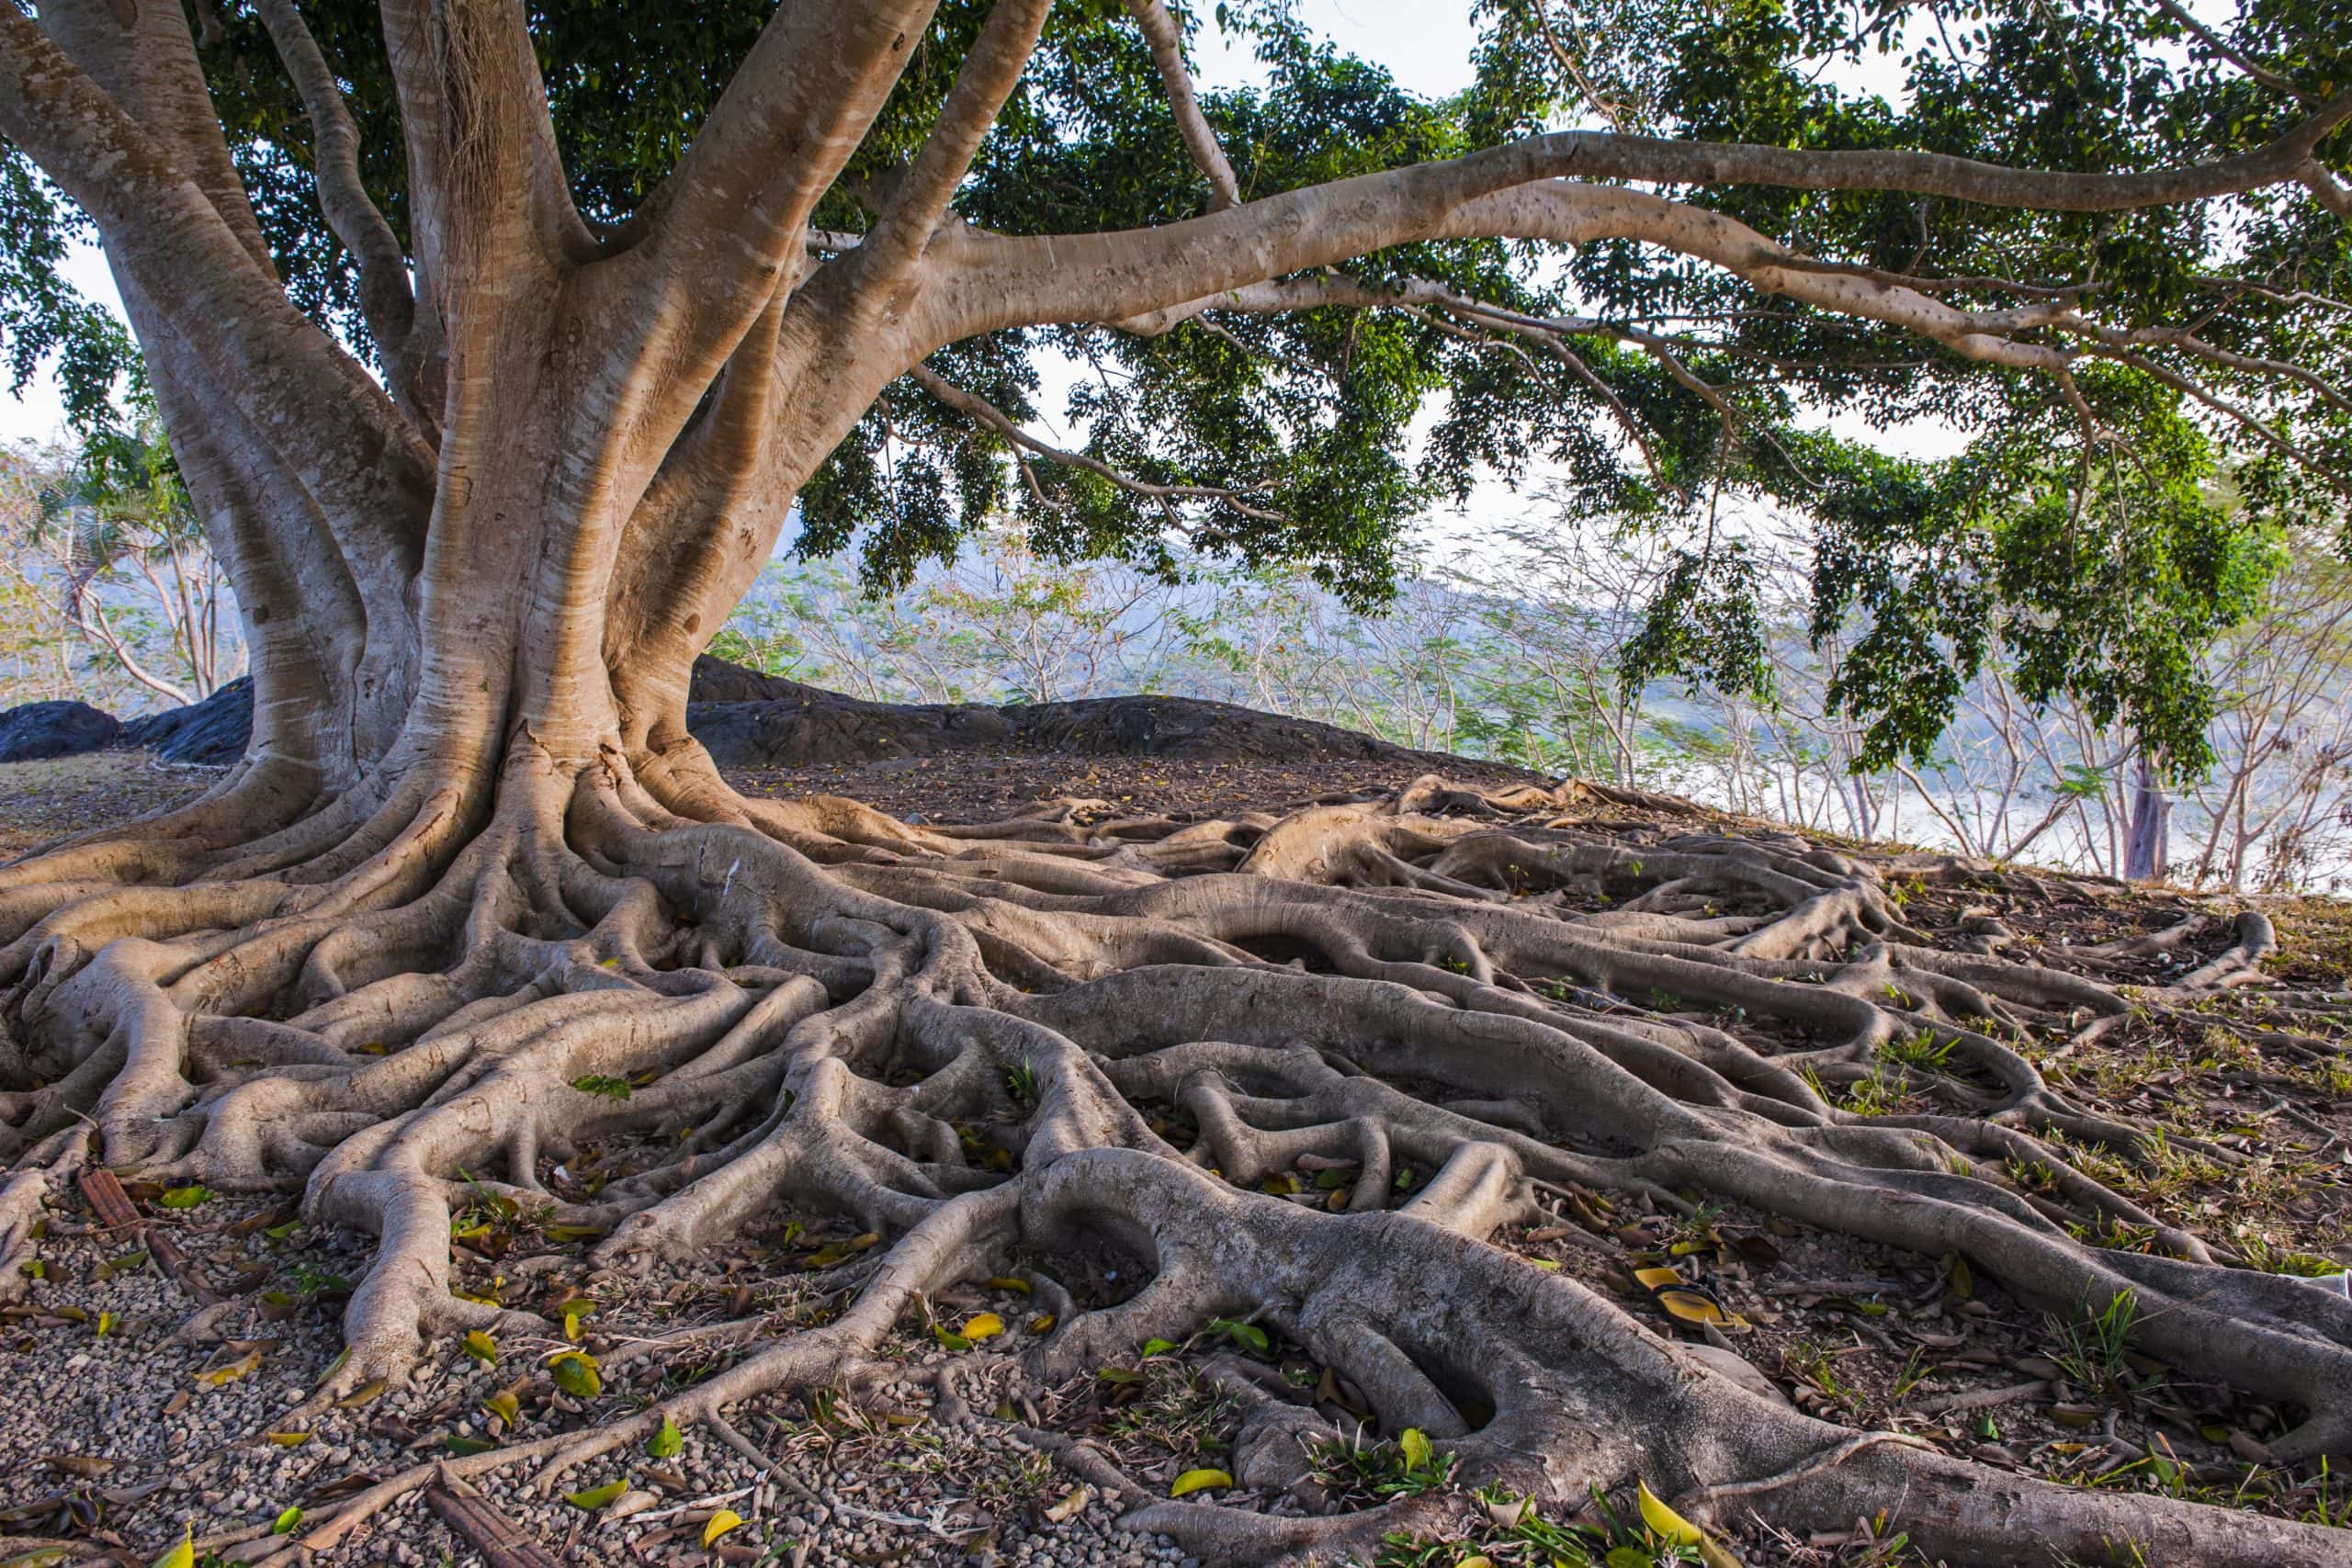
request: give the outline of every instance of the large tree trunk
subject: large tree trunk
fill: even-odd
[[[1071,1303],[1026,1363],[1050,1379],[1250,1310],[1350,1382],[1383,1425],[1442,1439],[1464,1469],[1565,1509],[1640,1476],[1704,1522],[1757,1511],[1796,1529],[1838,1529],[1894,1503],[1916,1543],[1960,1562],[2086,1560],[2128,1537],[2159,1561],[2352,1562],[2338,1536],[2160,1500],[2082,1495],[1853,1434],[1756,1398],[1595,1293],[1484,1243],[1507,1223],[1555,1220],[1578,1189],[1687,1211],[1686,1190],[1989,1269],[2027,1303],[2065,1314],[2134,1294],[2142,1347],[2311,1414],[2280,1458],[2352,1443],[2352,1304],[2216,1259],[2072,1164],[2048,1133],[2132,1155],[2142,1130],[2084,1113],[1996,1034],[2126,1015],[2110,989],[2056,969],[1935,949],[1901,920],[1871,866],[1791,839],[1660,832],[1634,846],[1582,824],[1581,808],[1626,791],[1464,792],[1428,779],[1388,797],[1229,820],[1080,823],[1072,812],[954,829],[910,827],[848,801],[750,802],[730,790],[684,727],[690,663],[771,551],[792,494],[881,389],[942,343],[1023,319],[1001,290],[908,281],[1045,8],[997,6],[941,123],[855,252],[803,287],[801,230],[929,16],[925,6],[786,6],[640,233],[592,237],[564,196],[520,10],[458,1],[384,8],[409,136],[417,288],[368,263],[387,391],[285,302],[216,128],[178,6],[61,4],[0,15],[12,67],[6,120],[98,220],[194,493],[245,613],[258,699],[249,759],[196,806],[1,869],[0,1281],[15,1282],[51,1183],[92,1158],[229,1190],[299,1190],[307,1214],[378,1238],[345,1323],[349,1353],[304,1407],[413,1369],[436,1335],[548,1324],[451,1292],[451,1210],[489,1193],[598,1233],[600,1259],[693,1255],[785,1200],[844,1212],[887,1238],[860,1301],[832,1325],[762,1345],[645,1416],[453,1464],[576,1460],[779,1385],[831,1378],[870,1354],[917,1296],[1077,1234],[1135,1251],[1152,1282],[1122,1303]],[[1034,265],[1041,311],[1057,289],[1115,320],[1396,240],[1381,187],[1337,207],[1282,197],[1251,246],[1180,237],[1159,277],[1091,242]],[[1528,152],[1421,182],[1457,204],[1411,232],[1684,232],[1667,205],[1629,192],[1478,205],[1551,167]],[[1351,1550],[1438,1517],[1436,1498],[1305,1518],[1161,1505],[1138,1520],[1228,1557]],[[1983,1115],[1864,1115],[1815,1088],[1890,1072],[1884,1048],[1928,1032]],[[1332,1415],[1236,1384],[1251,1409],[1238,1463],[1251,1483],[1311,1498],[1296,1439]],[[548,1172],[582,1141],[684,1127],[666,1162],[570,1201]],[[1332,1213],[1253,1190],[1307,1154],[1355,1172]],[[327,1547],[421,1472],[322,1514],[305,1540]],[[2188,996],[2251,974],[2267,925],[2183,983]],[[322,191],[363,257],[390,241],[323,170]],[[2168,1256],[2095,1247],[2066,1224],[2146,1225]],[[264,3],[299,77],[309,57],[288,7]],[[2048,1194],[2023,1194],[2001,1173],[2019,1161],[2052,1173]],[[1702,1020],[1711,1013],[1780,1031],[1777,1049]],[[619,1102],[574,1087],[585,1077],[641,1084]]]

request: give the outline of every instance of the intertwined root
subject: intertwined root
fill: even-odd
[[[499,1198],[602,1233],[601,1261],[695,1255],[785,1200],[845,1213],[890,1240],[842,1317],[774,1342],[723,1336],[735,1362],[660,1411],[457,1462],[458,1470],[545,1459],[551,1475],[672,1419],[712,1421],[752,1394],[846,1376],[923,1295],[1072,1238],[1132,1252],[1151,1281],[1119,1305],[1066,1313],[1026,1370],[1062,1376],[1216,1318],[1255,1314],[1360,1389],[1380,1425],[1442,1438],[1469,1483],[1495,1481],[1566,1509],[1643,1478],[1704,1523],[1753,1512],[1792,1529],[1834,1528],[1889,1509],[1926,1551],[1958,1562],[2100,1561],[2122,1540],[2161,1562],[2352,1562],[2339,1536],[2246,1514],[2063,1489],[1834,1427],[1758,1397],[1578,1285],[1485,1242],[1574,1188],[1634,1193],[1687,1211],[1689,1190],[1934,1257],[1963,1256],[2029,1303],[2070,1315],[2133,1292],[2141,1346],[2310,1413],[2277,1457],[2352,1450],[2352,1303],[2214,1258],[2073,1165],[2049,1134],[2133,1157],[2141,1131],[2070,1105],[2007,1040],[2057,1021],[2097,1031],[2126,1007],[2104,984],[2000,956],[2000,932],[1954,953],[1905,924],[1872,867],[1792,837],[1599,826],[1580,788],[1485,793],[1424,778],[1392,796],[1227,820],[1079,822],[1073,811],[948,832],[903,825],[848,802],[742,802],[689,758],[559,774],[518,760],[497,792],[418,776],[369,808],[274,795],[283,825],[230,842],[217,805],[131,840],[85,843],[0,874],[6,1008],[0,1253],[23,1247],[46,1184],[99,1134],[107,1161],[227,1189],[300,1189],[309,1217],[374,1234],[379,1253],[345,1320],[349,1354],[311,1403],[412,1370],[428,1339],[515,1315],[451,1292],[452,1208]],[[1151,1504],[1137,1522],[1227,1558],[1347,1552],[1427,1514],[1429,1498],[1340,1515]],[[1325,1417],[1239,1375],[1242,1480],[1311,1504],[1298,1441]],[[545,1173],[585,1143],[678,1131],[656,1163],[582,1200],[548,1189]],[[1951,1111],[1870,1116],[1830,1105],[1819,1089],[1888,1072]],[[1249,1190],[1310,1155],[1353,1174],[1333,1213]],[[2236,983],[2272,938],[2253,922],[2188,987]],[[422,1472],[350,1501],[304,1537],[326,1548]],[[2099,1249],[2075,1234],[2112,1224],[2152,1227],[2170,1255]],[[1391,1171],[1437,1172],[1394,1209]],[[2041,1191],[2003,1177],[2019,1160],[2048,1173]],[[582,1091],[583,1079],[635,1083],[626,1099]]]

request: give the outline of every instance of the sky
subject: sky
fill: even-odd
[[[1468,5],[1432,0],[1297,0],[1299,16],[1342,48],[1385,66],[1403,87],[1434,98],[1458,92],[1472,82],[1471,55],[1477,38]],[[27,387],[19,399],[0,395],[0,440],[41,439],[55,435],[62,427],[62,408],[52,381],[44,376]],[[1491,482],[1480,488],[1463,515],[1431,518],[1429,532],[1440,550],[1489,524],[1521,515],[1532,506],[1526,495]],[[1196,39],[1196,69],[1204,85],[1213,87],[1262,83],[1264,70],[1247,49],[1222,35],[1212,24],[1203,27]],[[66,273],[87,296],[119,310],[119,299],[102,256],[93,246],[79,247],[67,264]],[[1922,425],[1902,432],[1903,444],[1917,456],[1942,456],[1958,446],[1957,434],[1944,426]],[[1048,375],[1044,409],[1060,409],[1061,378]],[[1859,422],[1833,419],[1826,423],[1844,435],[1865,434]],[[1049,420],[1044,434],[1060,441],[1071,436]]]

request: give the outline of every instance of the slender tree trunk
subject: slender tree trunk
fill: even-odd
[[[2127,837],[2124,879],[2137,882],[2161,880],[2168,865],[2169,825],[2172,803],[2151,756],[2143,745],[2138,751]]]

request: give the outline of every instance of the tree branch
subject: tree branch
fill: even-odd
[[[944,214],[978,149],[1022,75],[1053,0],[997,0],[965,61],[934,126],[892,192],[887,206],[856,254],[855,265],[865,290],[892,286],[912,269]]]
[[[385,35],[408,152],[410,230],[419,268],[429,289],[443,290],[460,274],[532,260],[543,266],[593,257],[597,245],[571,200],[523,7],[512,0],[379,0]],[[431,300],[443,321],[455,320],[452,299]]]
[[[1749,184],[1821,189],[1881,190],[1939,196],[2003,208],[2073,211],[2120,210],[2223,195],[2301,177],[2317,141],[2352,117],[2352,90],[2346,90],[2297,129],[2254,152],[2204,164],[2118,175],[2024,171],[1948,155],[1898,151],[1811,151],[1744,144],[1717,144],[1579,131],[1533,137],[1457,159],[1350,178],[1254,200],[1247,206],[1164,226],[1104,233],[1025,237],[970,235],[961,257],[966,276],[938,308],[953,321],[943,342],[984,331],[1051,321],[1128,320],[1230,289],[1403,243],[1437,238],[1511,235],[1541,239],[1500,196],[1509,192],[1521,212],[1549,198],[1561,175],[1691,185]],[[1713,222],[1764,244],[1744,226],[1686,207],[1692,236]]]
[[[1023,431],[1018,424],[989,403],[952,385],[927,367],[918,364],[906,374],[933,398],[994,430],[1017,447],[1054,462],[1091,471],[1128,493],[1158,501],[1208,500],[1229,505],[1245,515],[1266,522],[1283,522],[1282,514],[1254,505],[1241,499],[1246,492],[1222,487],[1159,484],[1133,478],[1092,457],[1046,444]]]
[[[2278,453],[2314,473],[2344,495],[2352,496],[2352,477],[2345,476],[2294,442],[2278,434],[2248,411],[2193,379],[2168,369],[2140,354],[2101,347],[2093,351],[2139,370],[2222,414]]]
[[[416,313],[404,253],[391,228],[365,188],[358,163],[359,136],[336,81],[294,0],[256,0],[257,9],[301,97],[312,128],[314,176],[321,209],[334,232],[360,263],[363,308],[369,330],[385,358],[388,380],[397,403],[424,432],[436,429],[438,408],[431,405],[429,389],[417,387],[409,348]]]
[[[1191,158],[1211,186],[1210,211],[1219,211],[1240,204],[1237,177],[1199,104],[1193,77],[1183,55],[1180,29],[1163,0],[1125,0],[1147,41],[1163,83],[1168,101]]]
[[[69,607],[69,619],[88,637],[104,649],[136,683],[179,705],[187,705],[191,700],[186,690],[146,669],[107,620],[103,606],[91,597]]]
[[[175,334],[215,361],[217,383],[255,429],[307,432],[315,437],[297,463],[318,499],[354,529],[364,558],[399,559],[413,554],[433,489],[433,456],[364,370],[294,308],[271,273],[249,254],[213,199],[184,173],[173,156],[14,6],[0,6],[0,129],[99,225],[109,262],[132,292],[170,322]]]
[[[773,274],[786,252],[799,245],[808,213],[854,152],[910,59],[910,46],[929,24],[937,0],[787,0],[775,10],[681,160],[620,237],[659,255],[665,281],[701,268],[689,286],[726,295],[752,274]],[[743,325],[766,300],[762,288]]]
[[[1545,0],[1533,0],[1538,28],[1549,51],[1568,74],[1589,104],[1612,130],[1623,130],[1624,123],[1619,111],[1602,99],[1574,56],[1556,36]]]
[[[2199,20],[2176,0],[2152,0],[2157,8],[2200,39],[2219,56],[2238,67],[2249,79],[2307,104],[2316,104],[2317,98],[2284,77],[2258,64]]]
[[[630,375],[653,392],[639,421],[648,432],[675,432],[765,309],[782,276],[799,276],[810,212],[856,150],[906,65],[912,43],[929,23],[937,0],[786,0],[770,19],[675,169],[580,281],[594,309],[638,350]],[[841,305],[855,269],[840,268],[829,304]],[[787,319],[786,335],[806,333],[812,323]]]
[[[2297,169],[2296,177],[2309,188],[2319,201],[2332,212],[2347,220],[2352,220],[2352,193],[2316,160],[2309,160]]]

